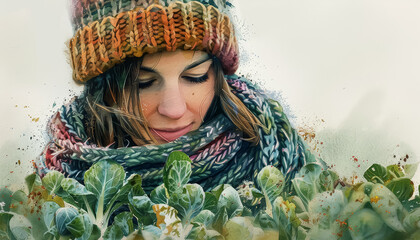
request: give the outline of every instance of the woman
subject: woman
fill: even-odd
[[[69,43],[73,76],[76,81],[85,84],[85,92],[68,105],[63,106],[50,122],[52,140],[37,163],[38,172],[42,175],[53,169],[61,171],[67,176],[83,181],[83,173],[95,162],[102,159],[112,159],[120,163],[129,172],[142,174],[144,190],[151,190],[162,182],[162,168],[169,153],[176,150],[185,152],[192,160],[193,173],[190,181],[198,183],[208,190],[224,182],[236,186],[247,180],[252,180],[263,166],[273,165],[281,169],[288,181],[307,161],[316,161],[287,119],[278,103],[268,98],[249,81],[234,74],[238,66],[239,54],[233,27],[226,13],[232,5],[227,2],[207,0],[196,1],[102,0],[73,0],[73,24],[76,33]]]

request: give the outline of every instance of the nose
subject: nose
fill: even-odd
[[[187,108],[186,107],[186,103],[183,95],[181,91],[180,90],[178,85],[174,86],[173,86],[168,89],[164,90],[160,103],[158,107],[158,112],[162,115],[172,119],[180,119],[185,113]]]

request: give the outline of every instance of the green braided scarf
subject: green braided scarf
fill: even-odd
[[[291,126],[279,103],[267,97],[258,89],[246,79],[233,75],[226,76],[226,80],[232,89],[232,91],[260,121],[264,127],[259,129],[260,141],[256,147],[242,139],[242,134],[225,114],[218,114],[199,128],[169,143],[158,145],[151,145],[117,148],[98,147],[93,144],[89,144],[87,135],[83,123],[85,115],[83,101],[74,101],[70,104],[63,106],[50,122],[51,141],[37,162],[38,173],[42,176],[52,170],[57,170],[62,172],[68,177],[83,181],[84,172],[94,163],[103,159],[111,159],[119,163],[124,167],[128,174],[137,173],[142,175],[144,190],[149,191],[162,183],[162,168],[169,154],[173,151],[184,151],[192,160],[192,174],[191,181],[202,185],[206,191],[222,183],[237,186],[245,180],[253,180],[263,166],[272,165],[279,168],[285,174],[287,183],[303,165],[308,162],[320,161],[311,154],[306,145]]]

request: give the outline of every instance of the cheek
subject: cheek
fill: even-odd
[[[157,111],[157,109],[159,102],[159,98],[158,93],[142,93],[144,94],[140,94],[140,105],[143,117],[144,117],[146,121],[149,121],[151,116],[153,115],[153,113]]]
[[[214,91],[214,81],[210,81],[193,87],[192,87],[186,95],[186,100],[190,109],[196,116],[196,118],[203,118],[209,107],[212,101],[215,94]]]

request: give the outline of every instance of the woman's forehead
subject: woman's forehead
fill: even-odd
[[[145,55],[142,62],[142,67],[154,69],[158,69],[170,66],[173,67],[185,67],[195,62],[205,60],[209,58],[209,54],[203,51],[193,51],[178,50],[171,52],[165,51],[167,52],[162,52],[150,54]]]

